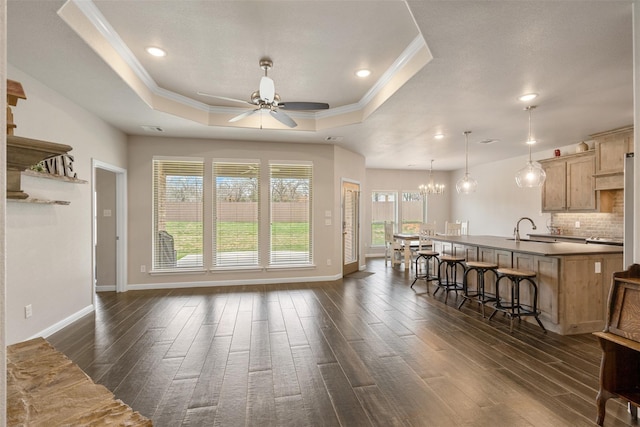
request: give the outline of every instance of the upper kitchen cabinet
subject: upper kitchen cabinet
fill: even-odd
[[[598,195],[595,189],[594,175],[595,169],[595,158],[593,151],[539,161],[547,175],[542,191],[542,212],[592,212],[600,209]]]
[[[596,190],[607,190],[622,189],[624,184],[623,171],[624,173],[624,161],[626,153],[633,152],[633,126],[628,126],[591,135],[595,143],[596,169],[595,170],[595,186]]]
[[[567,164],[565,159],[551,159],[540,162],[546,174],[546,178],[542,190],[542,212],[558,212],[565,211],[567,206],[566,197],[567,188],[566,173],[566,168]]]

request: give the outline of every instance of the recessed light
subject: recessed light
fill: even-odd
[[[536,93],[527,93],[529,94],[525,94],[518,97],[518,100],[525,102],[530,101],[536,98],[539,95]]]
[[[356,76],[363,78],[368,77],[371,73],[371,71],[367,69],[362,69],[355,72]]]
[[[163,50],[163,49],[156,47],[148,47],[144,50],[146,50],[146,52],[153,56],[158,57],[163,57],[167,55],[166,51]]]
[[[444,134],[440,133],[438,133],[434,135],[434,138],[440,140],[438,139],[442,139],[444,138]]]
[[[537,141],[534,139],[529,139],[525,142],[529,145],[532,145],[536,143]]]

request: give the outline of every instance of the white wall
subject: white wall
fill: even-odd
[[[91,183],[77,184],[23,176],[22,189],[37,198],[71,201],[69,206],[28,204],[11,202],[7,203],[7,311],[6,316],[7,340],[9,344],[52,330],[79,315],[91,311],[93,302],[91,228]],[[21,100],[14,109],[14,120],[17,125],[15,135],[71,145],[71,153],[75,158],[74,169],[80,179],[91,181],[91,158],[126,168],[126,139],[125,135],[16,68],[8,66],[8,78],[21,82],[28,100]],[[33,316],[25,320],[24,306],[32,304]]]
[[[117,235],[116,222],[117,215],[116,202],[116,176],[113,172],[98,168],[95,172],[96,208],[96,261],[96,286],[99,290],[100,287],[111,289],[116,289],[116,249],[117,243],[116,239]]]
[[[384,254],[384,247],[370,247],[371,237],[371,195],[373,191],[416,191],[419,185],[428,183],[429,171],[416,171],[381,169],[366,169],[366,182],[363,194],[363,200],[365,212],[365,226],[363,230],[363,241],[366,246],[365,251],[367,255],[371,256]],[[455,181],[451,182],[451,172],[434,171],[433,174],[435,183],[445,183],[445,194],[428,196],[427,203],[427,222],[436,221],[436,228],[439,232],[444,231],[444,222],[462,218],[457,218],[450,215],[451,209],[451,200],[455,195]]]
[[[234,284],[271,283],[305,280],[332,280],[341,276],[341,259],[339,222],[329,227],[325,226],[325,211],[330,210],[334,216],[339,215],[339,194],[335,195],[334,162],[334,149],[332,145],[229,141],[134,136],[129,138],[128,205],[128,247],[129,261],[128,278],[129,288],[137,289],[164,286],[204,286]],[[314,229],[313,246],[315,268],[275,269],[248,271],[222,271],[194,273],[140,273],[140,266],[144,265],[147,271],[152,269],[152,156],[203,157],[206,165],[211,165],[214,159],[232,159],[259,160],[266,166],[270,160],[285,161],[312,161],[314,169],[313,196],[313,225]],[[212,222],[212,208],[205,200],[204,220],[205,226],[205,239],[211,234],[207,229]],[[203,252],[205,260],[211,259],[211,243],[205,240]],[[207,168],[205,168],[205,193],[211,189],[206,181]],[[269,227],[267,216],[260,227]],[[327,265],[326,259],[331,259],[331,265]]]

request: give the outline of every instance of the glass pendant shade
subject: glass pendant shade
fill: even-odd
[[[515,175],[516,182],[519,187],[526,188],[538,187],[542,186],[546,178],[546,174],[540,164],[529,159],[529,160],[525,166],[517,172],[516,177]]]
[[[470,194],[475,192],[477,188],[477,181],[470,177],[468,173],[465,173],[464,177],[457,181],[456,185],[456,189],[459,194]]]
[[[457,181],[456,185],[456,189],[459,194],[470,194],[475,192],[477,188],[477,181],[469,176],[468,167],[468,136],[472,131],[465,131],[465,174],[461,179]]]
[[[429,175],[429,180],[427,184],[422,184],[418,187],[421,195],[425,196],[433,194],[441,194],[444,192],[445,184],[435,184],[433,177],[433,160],[431,160],[431,167]]]
[[[531,111],[537,106],[529,106],[525,108],[529,113],[529,130],[527,142],[529,149],[529,158],[526,165],[516,173],[515,179],[518,187],[525,188],[541,187],[543,185],[546,178],[546,173],[538,162],[533,162],[531,156],[531,146],[537,141],[532,137],[531,124]]]

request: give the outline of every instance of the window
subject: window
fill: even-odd
[[[213,162],[213,176],[215,192],[214,201],[214,209],[213,266],[257,266],[259,262],[259,183],[260,167],[258,163]]]
[[[203,175],[204,165],[202,160],[175,160],[153,159],[153,217],[154,223],[153,270],[203,267]]]
[[[418,191],[413,191],[411,192],[402,192],[402,200],[400,209],[401,215],[401,233],[415,234],[419,233],[421,223],[424,222],[424,199]]]
[[[271,215],[270,246],[270,265],[300,265],[312,263],[312,229],[311,225],[312,199],[312,165],[306,164],[281,164],[271,163],[270,168]]]
[[[392,191],[372,191],[372,198],[371,223],[371,246],[384,246],[385,242],[384,235],[384,221],[397,223],[397,193]]]

